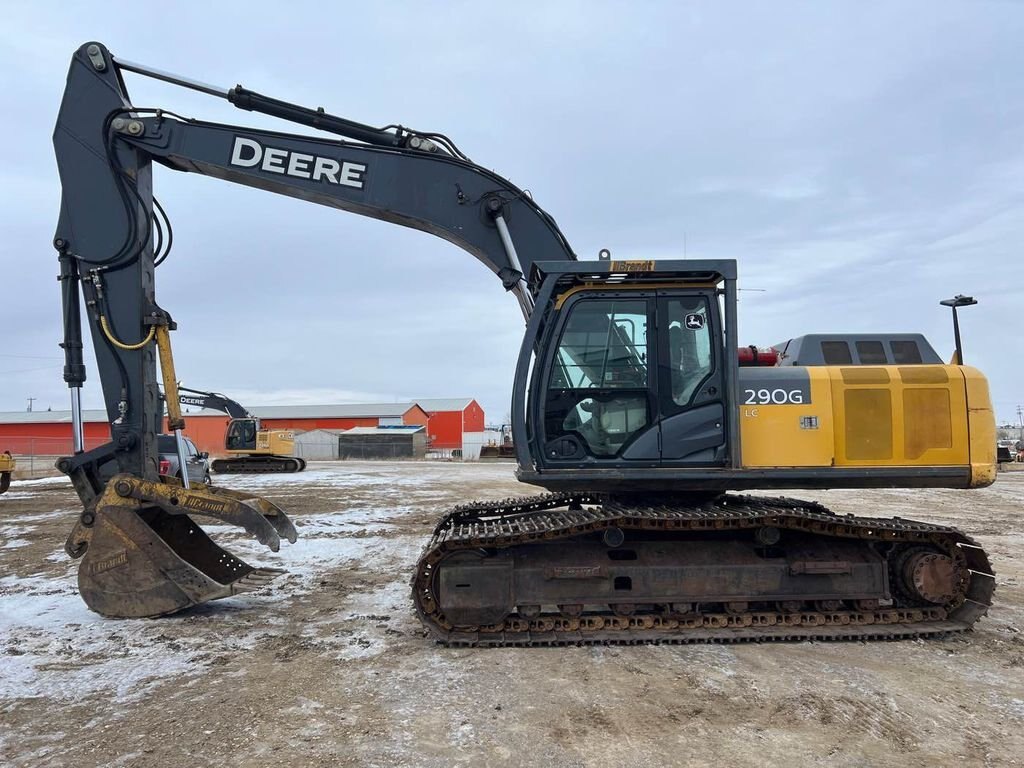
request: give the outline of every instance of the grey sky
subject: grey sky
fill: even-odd
[[[988,375],[1000,422],[1014,420],[1021,388],[1024,214],[1024,4],[1008,3],[469,3],[308,4],[183,2],[170,5],[5,3],[0,37],[5,50],[0,219],[0,410],[68,406],[61,375],[59,301],[52,237],[60,194],[50,138],[70,55],[80,43],[97,38],[122,57],[227,87],[239,82],[252,89],[371,124],[399,123],[449,134],[470,157],[531,191],[585,258],[608,246],[617,257],[670,257],[687,256],[739,258],[741,286],[765,290],[741,294],[741,342],[765,345],[813,331],[921,331],[946,358],[952,347],[949,315],[936,302],[955,293],[975,294],[982,303],[962,314],[966,358]],[[179,377],[189,385],[222,390],[249,404],[474,395],[494,422],[506,412],[522,323],[516,304],[490,272],[458,248],[422,233],[207,178],[156,169],[154,189],[174,222],[175,251],[157,273],[157,299],[180,323],[174,341]],[[132,76],[127,82],[135,103],[225,122],[304,132],[203,96]],[[102,405],[95,369],[90,366],[85,405]]]

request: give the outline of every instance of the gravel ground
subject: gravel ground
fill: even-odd
[[[16,482],[0,502],[0,763],[17,766],[450,766],[809,765],[1024,765],[1024,578],[1021,561],[1024,472],[1003,474],[993,487],[978,491],[834,491],[791,494],[823,501],[839,513],[901,516],[956,526],[977,537],[989,552],[999,578],[995,606],[974,632],[954,639],[889,643],[825,643],[540,649],[448,650],[429,643],[412,613],[407,586],[412,566],[440,510],[455,502],[525,493],[508,464],[371,463],[321,463],[296,476],[225,478],[224,486],[257,490],[289,510],[300,532],[299,542],[274,555],[230,528],[208,526],[218,540],[253,563],[282,566],[290,572],[268,590],[155,621],[105,620],[88,611],[75,592],[76,567],[61,548],[77,510],[77,499],[63,478]]]

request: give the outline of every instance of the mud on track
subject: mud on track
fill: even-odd
[[[290,574],[265,592],[215,603],[172,618],[134,622],[105,620],[87,611],[75,592],[75,565],[61,549],[78,506],[70,485],[59,479],[15,483],[0,500],[0,749],[3,763],[20,766],[417,766],[480,765],[629,766],[674,765],[1024,765],[1024,473],[1004,473],[994,487],[979,491],[841,491],[793,493],[846,513],[901,516],[962,527],[989,550],[998,578],[995,607],[974,632],[959,638],[928,642],[537,649],[445,650],[426,641],[412,613],[407,584],[411,568],[441,508],[465,500],[523,494],[508,464],[363,463],[316,463],[302,475],[222,477],[225,487],[258,490],[287,509],[299,528],[300,541],[275,555],[229,528],[205,526],[221,542],[253,563],[286,567]]]

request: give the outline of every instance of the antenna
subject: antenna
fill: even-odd
[[[972,306],[978,304],[977,300],[972,297],[957,294],[954,298],[940,301],[940,305],[950,307],[952,311],[952,315],[954,331],[956,353],[956,365],[963,365],[963,358],[961,341],[957,311],[958,307]]]

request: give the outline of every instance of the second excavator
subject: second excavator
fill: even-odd
[[[781,355],[745,355],[767,365],[740,366],[737,339],[737,264],[732,260],[578,259],[554,219],[523,190],[471,160],[444,135],[398,127],[376,128],[237,87],[222,89],[114,57],[101,43],[88,43],[74,53],[54,138],[63,196],[55,242],[63,285],[66,368],[78,433],[82,382],[79,290],[84,294],[113,438],[107,445],[59,460],[85,504],[66,549],[82,557],[78,584],[89,607],[112,616],[155,616],[256,587],[275,575],[240,561],[213,544],[189,515],[203,514],[241,525],[273,548],[296,531],[282,510],[264,500],[221,489],[172,488],[157,482],[154,441],[158,352],[169,406],[178,405],[168,335],[175,321],[156,303],[154,269],[165,259],[170,224],[152,195],[153,166],[199,174],[422,230],[457,244],[489,268],[518,301],[527,325],[513,385],[512,431],[520,481],[548,490],[545,495],[461,505],[440,518],[413,573],[413,605],[431,635],[446,644],[505,645],[918,637],[964,631],[988,610],[995,582],[986,554],[969,536],[953,528],[898,518],[863,518],[835,514],[818,503],[739,492],[754,488],[979,488],[995,481],[995,425],[986,381],[960,355],[946,365],[920,334],[809,334],[779,346]],[[123,79],[125,72],[154,77],[335,136],[307,136],[186,119],[165,110],[132,106]]]
[[[300,457],[293,456],[294,444],[294,434],[291,430],[263,428],[259,419],[239,403],[223,394],[192,389],[178,385],[179,403],[222,412],[231,417],[226,430],[224,450],[228,458],[216,458],[210,463],[213,472],[234,474],[261,473],[299,472],[306,468],[306,461]]]
[[[10,487],[11,479],[16,466],[16,462],[11,453],[5,450],[0,455],[0,494],[5,493]]]

